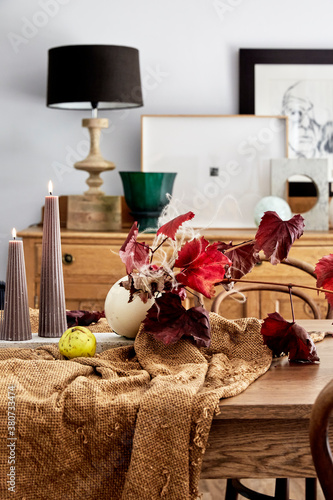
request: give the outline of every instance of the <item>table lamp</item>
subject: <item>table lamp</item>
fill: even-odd
[[[74,164],[75,168],[87,171],[89,175],[87,182],[89,189],[81,196],[68,196],[68,212],[67,227],[71,229],[92,230],[102,230],[119,229],[121,225],[121,209],[120,197],[106,196],[100,188],[103,183],[100,174],[105,171],[115,169],[115,164],[102,158],[99,145],[101,129],[108,127],[108,119],[96,117],[98,109],[117,109],[138,107],[143,105],[138,50],[132,47],[109,45],[73,45],[51,48],[48,53],[47,106],[52,108],[78,110],[92,110],[92,118],[82,119],[82,126],[88,128],[90,135],[90,151],[87,158]]]

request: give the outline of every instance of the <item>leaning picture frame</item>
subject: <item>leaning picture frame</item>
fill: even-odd
[[[239,114],[246,114],[253,113],[260,116],[264,115],[279,114],[288,116],[289,123],[288,158],[328,158],[328,181],[333,182],[333,49],[239,49]]]
[[[232,115],[142,115],[141,120],[141,170],[145,172],[177,172],[172,195],[172,201],[180,214],[191,210],[196,214],[193,223],[196,228],[255,228],[254,209],[259,200],[270,194],[270,160],[274,158],[285,158],[287,154],[287,121],[285,117],[276,116]]]

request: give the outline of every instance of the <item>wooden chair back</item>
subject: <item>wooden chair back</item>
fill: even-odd
[[[217,295],[212,304],[211,309],[212,312],[218,312],[221,304],[224,299],[231,295],[236,293],[243,294],[244,292],[255,291],[272,291],[281,293],[285,293],[289,294],[289,290],[287,287],[278,285],[247,284],[242,285],[236,285],[232,290],[228,291],[221,292]],[[312,298],[301,290],[292,289],[291,291],[292,295],[298,297],[308,304],[312,312],[315,319],[321,319],[320,311],[315,302]]]
[[[311,451],[316,472],[326,500],[333,500],[333,463],[332,454],[328,438],[328,429],[330,417],[333,410],[333,379],[323,389],[318,396],[313,406],[310,419],[310,441]]]
[[[287,287],[279,285],[250,284],[238,282],[232,290],[220,292],[214,299],[211,306],[211,312],[218,312],[222,302],[229,296],[236,293],[241,293],[245,292],[262,290],[265,291],[273,291],[281,293],[289,293],[289,289]],[[322,316],[319,307],[311,296],[301,289],[293,287],[291,290],[292,295],[298,297],[306,303],[310,308],[315,319],[321,319]],[[281,262],[282,264],[294,267],[308,274],[316,280],[316,275],[314,270],[314,266],[304,261],[290,257]],[[329,306],[328,307],[326,318],[333,318],[332,314],[333,312]],[[268,261],[264,256],[259,259],[263,262]]]

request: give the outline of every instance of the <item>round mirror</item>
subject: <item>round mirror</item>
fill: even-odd
[[[288,198],[288,202],[291,209],[293,213],[305,213],[312,209],[316,204],[318,200],[318,190],[316,185],[313,180],[309,177],[304,175],[293,175],[288,178],[287,188]]]

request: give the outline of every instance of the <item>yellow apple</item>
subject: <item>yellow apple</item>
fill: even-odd
[[[68,358],[83,357],[93,357],[96,351],[96,339],[94,335],[88,328],[81,326],[75,326],[66,330],[63,334],[59,341],[59,347],[60,353]]]

